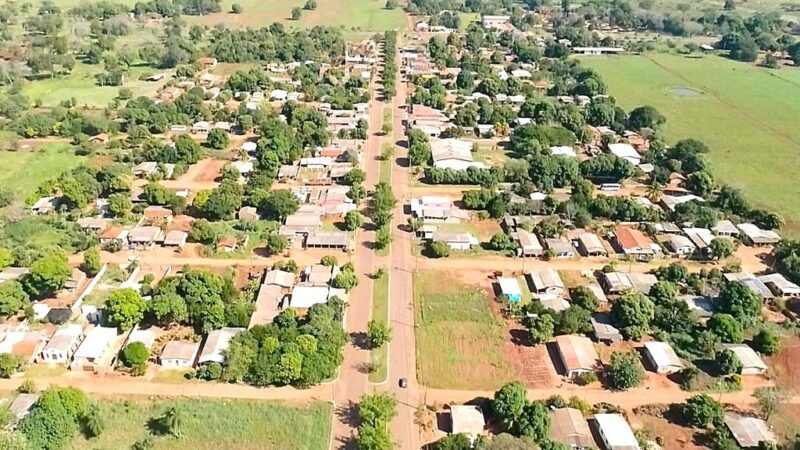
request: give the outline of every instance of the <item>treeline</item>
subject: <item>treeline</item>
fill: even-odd
[[[396,84],[397,66],[396,62],[397,32],[392,30],[389,30],[384,33],[384,56],[383,84],[385,99],[391,99],[396,93]]]
[[[246,62],[286,62],[316,60],[338,61],[344,57],[346,44],[340,29],[329,27],[317,26],[309,30],[296,30],[288,33],[282,24],[274,23],[270,27],[236,30],[232,29],[214,30],[211,35],[208,51],[209,56],[214,57],[223,62],[241,63]]]
[[[221,0],[153,0],[145,2],[138,2],[134,5],[133,12],[138,16],[150,13],[154,13],[166,17],[171,17],[179,15],[203,15],[213,13],[221,12]]]

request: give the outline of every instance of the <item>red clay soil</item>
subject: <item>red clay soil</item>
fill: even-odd
[[[227,163],[227,161],[212,159],[204,159],[199,161],[195,164],[188,168],[187,172],[178,178],[179,181],[208,182],[213,181],[221,175],[221,170]]]
[[[781,349],[779,353],[770,358],[768,362],[773,371],[777,383],[793,389],[800,385],[800,364],[797,363],[800,361],[800,337],[792,336],[787,338],[783,341]]]
[[[663,418],[641,414],[642,415],[629,414],[629,418],[635,427],[647,430],[654,439],[663,439],[663,449],[668,450],[682,449],[689,450],[702,450],[704,447],[695,443],[693,435],[694,431],[690,428],[671,423]]]
[[[506,335],[508,339],[505,346],[505,358],[515,370],[517,378],[530,388],[550,388],[556,386],[559,380],[547,349],[547,345],[539,345],[533,346],[527,343],[527,330],[519,324],[509,322],[506,327]]]

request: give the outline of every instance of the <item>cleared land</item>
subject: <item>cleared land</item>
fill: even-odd
[[[81,436],[76,437],[66,449],[73,450],[83,450],[89,448],[129,448],[136,442],[150,437],[154,444],[153,449],[191,450],[231,448],[243,450],[251,449],[298,450],[322,450],[328,448],[332,409],[328,403],[317,403],[303,407],[294,407],[271,402],[183,399],[165,401],[161,400],[152,401],[128,399],[110,401],[98,400],[106,425],[105,431],[100,437],[87,440]],[[151,436],[147,421],[162,415],[172,405],[183,414],[182,438]]]
[[[86,157],[76,156],[72,147],[64,143],[50,143],[33,150],[7,151],[0,151],[0,165],[3,169],[0,173],[0,188],[12,191],[18,200],[23,200],[34,192],[43,182],[75,167],[86,160]]]
[[[432,271],[419,273],[414,279],[414,294],[416,306],[416,340],[418,359],[418,378],[423,385],[434,388],[469,389],[494,389],[514,377],[514,369],[509,365],[504,356],[505,341],[503,320],[492,311],[486,293],[481,287],[463,285],[449,273]]]
[[[222,0],[222,12],[205,16],[184,17],[189,23],[200,23],[211,26],[222,23],[229,27],[263,27],[275,22],[281,22],[290,27],[304,27],[308,28],[319,25],[340,26],[352,31],[382,31],[388,29],[401,28],[405,26],[405,16],[403,10],[399,7],[393,10],[384,9],[385,1],[381,0],[317,0],[317,8],[313,10],[303,10],[301,18],[297,21],[291,20],[291,10],[296,7],[302,8],[306,2],[305,0]],[[230,14],[232,3],[239,3],[243,8],[243,14]]]
[[[756,206],[778,211],[786,218],[792,234],[800,233],[800,186],[789,181],[800,169],[800,161],[796,156],[800,135],[797,119],[800,115],[800,76],[790,69],[772,71],[712,56],[693,58],[664,54],[650,54],[641,56],[582,58],[582,64],[600,71],[611,92],[626,110],[644,104],[652,104],[667,117],[666,136],[671,144],[682,138],[698,138],[711,148],[710,158],[717,177],[724,182],[741,188]]]

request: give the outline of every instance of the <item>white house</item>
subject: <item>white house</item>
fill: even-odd
[[[80,343],[83,333],[83,327],[78,324],[70,324],[55,331],[52,337],[43,349],[41,353],[40,363],[67,364]]]
[[[618,414],[596,414],[594,417],[598,433],[603,443],[606,450],[641,450],[638,441],[629,425],[622,415]]]
[[[674,373],[684,369],[685,366],[673,349],[668,343],[656,341],[644,342],[645,353],[650,363],[657,373],[666,374]]]
[[[598,355],[591,340],[585,336],[571,335],[560,335],[555,338],[558,353],[564,368],[564,373],[567,378],[573,378],[581,374],[595,372],[600,365],[600,360]]]
[[[609,152],[621,158],[625,159],[635,166],[639,165],[641,161],[641,155],[636,151],[632,145],[625,143],[614,143],[608,145]]]
[[[224,353],[228,348],[231,341],[236,335],[244,331],[244,328],[225,328],[211,331],[207,336],[198,360],[198,364],[210,363],[211,362],[224,363]]]
[[[162,368],[169,369],[187,369],[193,367],[199,351],[200,347],[199,343],[184,341],[173,341],[168,342],[163,349],[159,359]]]
[[[474,246],[478,245],[479,243],[478,239],[468,232],[457,233],[453,232],[440,232],[438,231],[433,233],[432,241],[439,241],[444,242],[453,250],[464,251],[469,250]]]
[[[73,370],[93,370],[99,366],[113,344],[117,337],[118,332],[117,328],[103,327],[95,327],[88,332],[80,345],[75,352],[70,367]]]
[[[745,344],[728,344],[723,346],[735,354],[742,364],[742,368],[741,375],[760,375],[766,373],[768,367],[757,353],[752,348]]]
[[[434,167],[444,169],[465,170],[470,167],[485,168],[485,164],[473,161],[472,150],[473,146],[470,142],[458,139],[431,139],[430,144]]]

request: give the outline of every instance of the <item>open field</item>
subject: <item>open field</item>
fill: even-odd
[[[514,377],[514,371],[504,357],[505,338],[503,321],[491,310],[486,291],[479,287],[463,285],[448,272],[421,272],[414,280],[414,295],[416,306],[416,337],[418,365],[418,378],[421,384],[435,388],[468,389],[494,389]]]
[[[175,399],[170,401],[127,399],[113,401],[101,400],[97,401],[105,418],[106,430],[100,437],[87,440],[82,436],[77,436],[66,449],[109,448],[121,449],[129,448],[136,442],[150,437],[154,444],[153,449],[191,450],[230,448],[241,449],[320,450],[327,449],[331,423],[331,405],[324,403],[316,403],[302,408],[271,402],[224,400]],[[183,415],[182,438],[158,437],[149,434],[147,423],[150,419],[161,416],[167,408],[175,406]]]
[[[696,138],[705,142],[711,149],[710,157],[716,177],[723,182],[742,188],[754,205],[778,211],[787,219],[791,234],[800,233],[800,186],[786,181],[800,170],[800,161],[796,157],[796,150],[800,144],[800,130],[797,126],[797,119],[800,115],[800,76],[790,69],[771,71],[713,56],[697,59],[665,54],[649,54],[641,56],[582,58],[582,63],[600,72],[619,103],[627,109],[644,104],[652,104],[667,117],[666,134],[669,142],[673,143],[682,138]]]
[[[50,143],[33,150],[7,151],[0,151],[0,165],[3,169],[0,173],[0,188],[7,189],[13,192],[18,200],[23,200],[28,196],[32,195],[42,182],[58,175],[75,167],[86,160],[86,157],[76,156],[72,147],[64,143]]]
[[[317,8],[312,11],[303,10],[300,20],[296,21],[291,20],[291,10],[296,7],[303,7],[305,0],[222,0],[222,13],[201,16],[183,17],[190,23],[199,23],[211,26],[222,23],[229,27],[263,27],[275,22],[281,22],[290,27],[313,27],[319,25],[339,26],[352,31],[382,31],[388,29],[402,28],[406,25],[404,11],[399,7],[393,10],[384,9],[385,1],[381,0],[317,0]],[[230,13],[232,3],[239,3],[243,8],[243,14],[234,14]]]
[[[75,98],[79,106],[87,106],[97,108],[105,107],[111,100],[117,96],[120,88],[125,86],[133,91],[134,96],[154,96],[157,90],[164,82],[155,82],[139,81],[139,76],[146,73],[154,73],[159,71],[148,67],[139,66],[132,67],[126,77],[124,86],[97,86],[95,76],[103,71],[103,65],[89,65],[78,62],[70,75],[25,82],[22,93],[31,100],[41,100],[43,106],[57,106],[61,101]]]
[[[372,307],[372,319],[389,322],[389,275],[388,273],[373,282]],[[370,363],[376,367],[376,371],[369,373],[369,381],[375,383],[380,383],[386,380],[388,373],[388,357],[389,345],[385,344],[381,347],[370,351]]]

